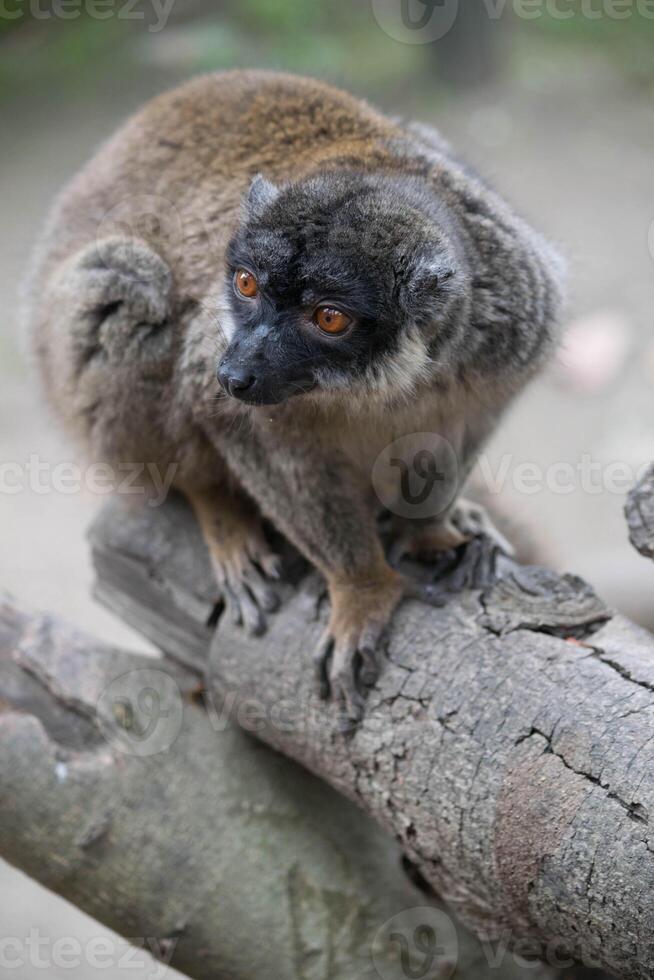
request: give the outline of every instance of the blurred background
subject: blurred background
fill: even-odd
[[[654,628],[654,568],[629,548],[622,513],[625,493],[644,464],[654,459],[654,186],[654,4],[648,0],[345,0],[73,0],[0,0],[0,406],[0,459],[25,466],[35,458],[53,463],[76,459],[41,404],[17,323],[18,286],[33,242],[53,195],[122,119],[147,98],[197,72],[244,66],[276,68],[315,75],[363,95],[389,112],[433,123],[526,217],[558,243],[570,264],[570,302],[565,337],[557,361],[516,405],[489,450],[482,475],[501,493],[502,505],[533,530],[552,564],[587,576],[605,599],[644,625]],[[145,649],[144,643],[94,605],[90,596],[91,576],[84,533],[99,499],[27,486],[18,492],[0,491],[0,583],[25,600],[59,612],[106,639]],[[8,868],[0,867],[0,937],[73,936],[84,942],[107,931]],[[86,963],[80,969],[46,970],[47,977],[96,976]],[[44,970],[29,964],[6,972],[22,980],[44,976]],[[158,976],[156,964],[143,956],[132,977]],[[124,970],[103,969],[103,977],[124,976]]]

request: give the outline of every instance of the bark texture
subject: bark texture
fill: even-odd
[[[555,973],[545,967],[529,968],[507,953],[506,944],[483,947],[463,927],[454,924],[438,903],[415,888],[401,867],[399,849],[378,826],[324,783],[198,704],[196,675],[174,664],[110,648],[66,627],[54,617],[28,613],[8,598],[0,600],[0,854],[14,865],[126,937],[197,980],[399,980],[421,972],[430,954],[413,943],[416,926],[433,930],[438,976],[458,980],[551,980]],[[409,959],[402,963],[402,942],[407,944]]]
[[[161,509],[127,513],[113,504],[104,513],[92,532],[100,598],[181,662],[199,666],[209,657],[208,679],[215,713],[227,713],[263,740],[321,776],[391,831],[425,877],[478,935],[532,939],[546,955],[570,949],[581,960],[624,977],[650,978],[654,971],[654,636],[609,610],[586,583],[573,576],[507,564],[505,577],[488,592],[457,596],[442,610],[407,601],[398,612],[386,641],[384,673],[369,697],[363,723],[351,733],[340,732],[338,709],[316,699],[311,657],[326,619],[326,604],[312,575],[286,591],[286,601],[263,638],[251,639],[223,618],[213,617],[213,590],[208,561],[186,506],[173,498]]]
[[[625,510],[629,528],[630,539],[635,548],[646,557],[654,559],[654,466],[653,464],[629,495]]]

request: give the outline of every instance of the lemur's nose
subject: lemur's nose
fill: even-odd
[[[249,389],[255,384],[256,378],[246,367],[237,367],[228,363],[218,367],[217,372],[217,377],[219,382],[228,393],[234,397],[238,397]]]

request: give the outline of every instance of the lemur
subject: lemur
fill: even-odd
[[[331,605],[328,628],[315,654],[323,693],[332,692],[352,719],[360,716],[365,690],[377,676],[379,639],[399,602],[417,584],[390,564],[378,533],[379,493],[371,477],[377,457],[390,444],[410,446],[408,468],[417,450],[413,433],[436,433],[457,459],[455,484],[437,512],[395,518],[394,537],[403,552],[451,550],[469,539],[486,540],[484,517],[458,496],[472,464],[505,409],[541,365],[553,343],[561,310],[563,269],[558,253],[457,157],[434,129],[385,117],[361,100],[315,80],[261,70],[207,74],[152,100],[116,133],[60,194],[36,254],[28,284],[28,320],[48,399],[91,458],[115,463],[145,459],[163,468],[176,464],[175,485],[189,498],[204,533],[222,596],[246,628],[260,633],[277,602],[273,582],[280,568],[261,521],[270,520],[325,577]],[[402,465],[396,465],[394,485],[383,490],[385,506],[400,494]]]

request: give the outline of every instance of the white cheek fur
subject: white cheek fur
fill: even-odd
[[[202,330],[207,338],[215,340],[218,346],[224,349],[232,340],[236,327],[229,302],[223,290],[216,290],[205,295],[198,305],[198,313],[196,319],[201,325]]]
[[[236,328],[235,322],[228,304],[223,298],[220,308],[217,312],[217,323],[219,331],[227,344],[231,342],[233,336]]]

